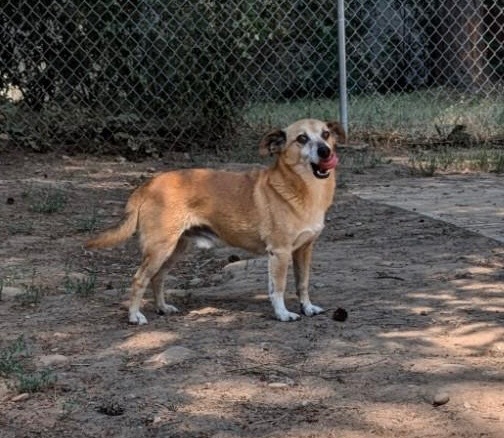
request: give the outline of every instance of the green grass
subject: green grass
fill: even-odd
[[[93,232],[100,228],[101,224],[101,217],[99,216],[97,207],[96,206],[91,209],[88,215],[76,219],[76,227],[77,231],[82,232]]]
[[[22,372],[17,374],[17,388],[18,392],[23,393],[30,393],[41,392],[45,389],[53,386],[56,381],[56,377],[51,370],[46,369],[41,371],[28,373],[26,372]]]
[[[30,356],[26,342],[22,334],[15,340],[11,342],[4,347],[0,349],[0,377],[8,379],[12,379],[14,388],[20,393],[30,392],[28,393],[40,392],[52,386],[56,381],[56,377],[51,370],[47,369],[39,371],[30,371],[28,368],[28,361]]]
[[[33,222],[29,221],[23,221],[25,222],[18,221],[11,223],[7,224],[7,229],[10,235],[32,235],[33,231]]]
[[[392,94],[379,94],[350,96],[348,112],[350,137],[365,139],[372,137],[384,141],[439,138],[440,135],[448,135],[455,125],[466,125],[469,133],[478,141],[484,141],[497,136],[504,135],[504,96],[497,96],[485,98],[471,95],[464,95],[443,89]],[[267,103],[252,105],[245,112],[244,116],[247,123],[260,129],[285,126],[300,118],[313,117],[326,120],[339,118],[338,100],[322,99],[320,100],[299,100],[294,102],[277,104]]]
[[[252,126],[260,126],[268,128],[275,127],[284,127],[301,118],[318,118],[324,120],[333,120],[339,118],[339,110],[337,101],[328,99],[320,99],[318,100],[299,100],[291,102],[279,103],[260,103],[252,105],[245,110],[245,121]]]
[[[70,277],[68,273],[65,276],[64,282],[65,292],[68,294],[74,294],[78,296],[85,297],[89,296],[95,293],[96,289],[96,285],[97,275],[95,271],[91,271],[89,275],[74,278]]]
[[[386,163],[382,155],[374,151],[365,151],[363,152],[358,152],[347,155],[343,155],[341,158],[341,165],[349,169],[352,173],[356,174],[360,174],[364,173],[366,169],[374,168],[381,164]]]
[[[67,197],[64,191],[58,188],[50,187],[51,188],[37,189],[32,189],[22,195],[28,199],[30,211],[37,213],[48,214],[57,213],[62,211],[66,205],[67,201]]]
[[[411,154],[409,160],[409,164],[413,172],[423,176],[432,176],[438,173],[443,172],[478,171],[484,172],[504,173],[504,150],[479,147],[464,149],[459,149],[446,147],[438,150],[421,151]]]
[[[35,268],[32,272],[31,280],[30,283],[22,285],[23,293],[15,297],[16,301],[23,307],[30,307],[35,306],[39,304],[43,296],[47,294],[47,287],[41,284],[36,281],[36,272]]]
[[[24,292],[15,298],[21,306],[26,307],[35,306],[39,304],[42,298],[46,292],[46,290],[43,286],[39,285],[33,285],[32,284],[24,286]]]
[[[23,368],[22,363],[26,356],[26,343],[23,336],[21,334],[17,339],[6,346],[0,350],[0,376],[6,378],[13,374],[21,372]]]
[[[433,146],[430,150],[412,153],[408,162],[413,172],[425,176],[431,176],[441,172],[480,171],[487,172],[504,173],[504,150],[496,147],[490,148],[491,143],[498,145],[504,138],[504,96],[483,97],[457,93],[441,88],[436,90],[420,91],[409,93],[360,95],[349,97],[349,140],[358,142],[360,140],[370,143],[374,146],[407,145]],[[311,117],[322,119],[337,119],[339,115],[338,100],[322,99],[320,100],[299,100],[295,102],[276,104],[257,104],[249,107],[244,116],[248,126],[260,132],[276,127],[285,126],[300,118]],[[366,168],[373,167],[380,163],[381,158],[372,154],[359,154],[346,157],[346,166],[352,173],[362,173]],[[461,134],[455,135],[456,129],[463,126]]]

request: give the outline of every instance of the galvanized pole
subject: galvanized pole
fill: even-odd
[[[347,87],[346,57],[345,36],[345,23],[344,4],[344,0],[338,0],[337,4],[338,10],[338,51],[339,73],[339,101],[340,121],[344,129],[348,134],[348,110]]]

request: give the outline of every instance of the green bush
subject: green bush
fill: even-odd
[[[54,144],[69,145],[80,142],[89,150],[95,147],[93,142],[121,144],[138,153],[148,152],[154,140],[164,147],[198,141],[211,148],[230,138],[241,123],[240,110],[252,94],[265,93],[275,98],[292,97],[335,87],[336,61],[336,12],[334,2],[301,2],[242,0],[219,2],[204,0],[171,1],[161,0],[98,0],[57,2],[52,0],[10,0],[2,7],[3,21],[0,31],[0,92],[14,86],[22,92],[23,100],[14,107],[8,101],[0,102],[0,110],[5,116],[5,128],[13,141],[37,150],[51,149]],[[285,67],[291,56],[294,66]],[[309,47],[321,48],[310,53]],[[298,47],[306,47],[300,55]]]

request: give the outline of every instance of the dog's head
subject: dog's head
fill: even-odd
[[[338,163],[338,158],[336,154],[336,147],[337,143],[343,143],[347,140],[343,127],[337,122],[325,122],[313,119],[304,119],[296,122],[284,129],[274,131],[266,135],[262,140],[260,144],[260,155],[281,155],[287,163],[293,166],[298,164],[310,167],[315,177],[321,179],[329,177],[331,170],[335,168]]]

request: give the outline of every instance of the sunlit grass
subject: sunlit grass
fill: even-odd
[[[419,151],[411,154],[409,158],[409,164],[412,170],[422,176],[433,176],[438,173],[449,172],[478,171],[485,172],[491,172],[501,174],[504,172],[504,150],[481,147],[477,147],[465,149],[459,149],[447,147],[437,150]]]
[[[471,136],[478,141],[486,141],[496,136],[504,135],[504,96],[484,97],[457,94],[443,90],[429,90],[406,93],[350,96],[348,110],[349,130],[353,138],[365,138],[371,135],[396,138],[400,140],[413,140],[439,138],[450,133],[455,125],[465,125]],[[259,127],[284,126],[299,118],[310,117],[325,119],[339,119],[339,105],[337,99],[323,99],[319,100],[300,100],[293,102],[256,104],[246,109],[245,119],[250,125]]]

